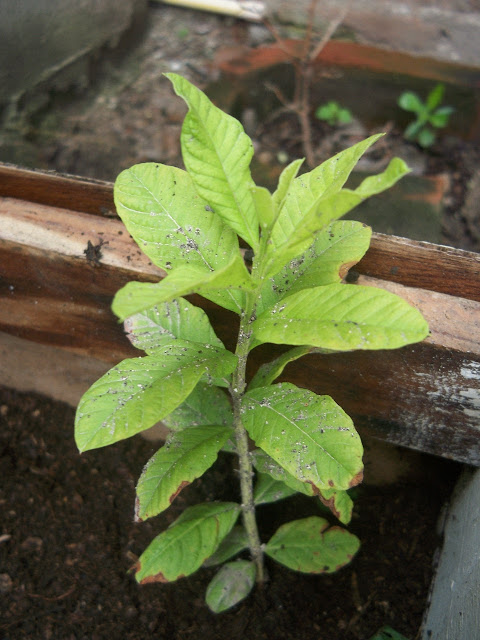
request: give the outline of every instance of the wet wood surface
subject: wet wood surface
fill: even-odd
[[[283,378],[333,397],[353,418],[361,433],[400,445],[480,466],[480,255],[388,236],[374,236],[370,253],[350,272],[350,278],[363,284],[385,287],[401,295],[421,310],[430,322],[431,336],[423,343],[393,351],[359,352],[322,356],[311,355],[288,365]],[[114,293],[129,280],[155,281],[164,276],[139,250],[117,217],[112,217],[112,187],[108,184],[0,167],[0,331],[31,342],[112,363],[140,353],[130,345],[109,307]],[[236,316],[199,297],[192,297],[208,314],[220,336],[230,348],[235,343]],[[281,352],[281,348],[265,345],[253,351],[250,373],[262,362]]]

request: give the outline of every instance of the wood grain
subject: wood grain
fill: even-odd
[[[402,284],[411,287],[416,287],[478,301],[480,300],[480,254],[460,250],[444,246],[374,233],[369,251],[359,264],[354,269],[365,275]]]

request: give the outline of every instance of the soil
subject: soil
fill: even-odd
[[[37,396],[0,388],[0,456],[2,524],[0,534],[0,636],[4,640],[84,640],[164,638],[171,640],[236,640],[367,640],[385,623],[413,640],[421,623],[431,581],[435,557],[441,541],[436,522],[457,476],[458,466],[440,460],[427,463],[431,471],[421,479],[385,487],[365,486],[358,488],[354,517],[349,529],[362,540],[361,550],[350,565],[334,575],[312,576],[292,572],[272,562],[267,564],[270,579],[266,587],[224,614],[213,615],[203,603],[204,591],[215,570],[205,569],[171,584],[138,586],[129,570],[148,543],[190,504],[213,499],[236,499],[237,478],[229,468],[228,456],[221,457],[205,476],[183,491],[166,513],[139,525],[133,522],[134,487],[143,466],[156,449],[155,445],[138,436],[110,447],[79,455],[73,440],[74,411],[70,406]],[[318,501],[291,499],[264,507],[260,527],[267,538],[283,521],[320,512]]]

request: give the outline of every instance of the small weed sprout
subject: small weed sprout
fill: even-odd
[[[142,163],[122,172],[116,180],[114,193],[117,210],[132,237],[153,263],[168,273],[159,283],[130,282],[115,294],[112,309],[124,326],[130,340],[144,355],[122,361],[94,383],[81,399],[76,412],[75,439],[81,452],[109,445],[147,429],[161,420],[171,429],[167,440],[146,464],[136,487],[135,520],[141,522],[166,510],[182,490],[214,464],[221,449],[229,451],[239,473],[239,501],[207,502],[189,507],[145,549],[134,568],[138,583],[172,582],[204,566],[222,565],[207,589],[206,602],[214,613],[229,609],[265,581],[264,555],[294,570],[309,573],[330,573],[349,563],[359,548],[359,539],[340,525],[350,522],[353,503],[348,490],[362,481],[362,444],[350,417],[330,398],[287,382],[275,383],[287,364],[307,354],[362,349],[391,349],[422,340],[429,330],[421,314],[398,296],[378,288],[342,283],[346,270],[363,256],[369,246],[371,230],[361,223],[338,219],[365,199],[393,186],[409,169],[396,157],[382,173],[365,179],[354,191],[343,186],[362,154],[379,138],[377,134],[334,156],[310,172],[298,176],[302,159],[285,166],[274,194],[254,183],[249,169],[254,147],[238,121],[215,107],[203,93],[178,74],[166,75],[189,108],[182,127],[181,144],[186,171],[157,163]],[[256,508],[298,493],[305,494],[324,503],[338,520],[332,527],[325,517],[313,516],[285,523],[266,541],[257,528]],[[234,352],[227,350],[216,334],[205,312],[184,297],[195,293],[237,315],[239,335]],[[246,367],[250,352],[263,342],[292,346],[280,356],[261,367],[247,384]],[[248,266],[238,238],[250,247]]]
[[[454,108],[450,106],[440,106],[443,99],[445,88],[444,84],[437,84],[428,95],[424,103],[416,93],[408,91],[401,94],[398,103],[401,108],[407,111],[412,112],[416,115],[416,119],[405,128],[404,137],[408,140],[416,142],[422,147],[426,148],[430,147],[435,141],[438,128],[444,128],[448,124],[450,116],[454,112]]]
[[[348,108],[342,107],[335,101],[329,101],[329,102],[318,107],[315,112],[315,117],[320,120],[324,121],[332,127],[337,127],[351,123],[353,118],[351,112]]]

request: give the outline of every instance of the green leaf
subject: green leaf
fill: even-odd
[[[404,132],[404,136],[407,140],[414,141],[425,126],[425,121],[416,120],[408,125]]]
[[[262,365],[249,383],[248,388],[250,390],[260,387],[265,387],[270,385],[274,380],[280,376],[287,364],[311,352],[313,348],[306,346],[300,346],[290,350],[282,354],[270,362]]]
[[[267,544],[265,548],[265,553],[277,561],[293,570],[315,574],[335,572],[350,562],[359,549],[360,543],[357,537],[340,527],[332,527],[328,529],[328,522],[324,519],[315,516],[294,521],[281,526]]]
[[[317,108],[314,115],[319,119],[325,121],[332,126],[336,126],[340,124],[347,124],[351,122],[352,118],[351,112],[346,108],[341,107],[336,101],[331,101]]]
[[[361,259],[368,249],[371,237],[371,228],[356,221],[337,221],[318,233],[314,242],[308,250],[291,261],[277,274],[265,282],[257,308],[258,315],[281,299],[290,294],[303,289],[340,282],[347,274],[349,269]]]
[[[448,123],[450,116],[450,112],[446,113],[440,112],[440,108],[438,111],[434,113],[430,116],[429,121],[432,126],[436,128],[444,128]]]
[[[311,497],[316,495],[319,491],[314,490],[310,483],[297,480],[293,475],[289,473],[266,453],[260,449],[255,449],[252,453],[252,457],[253,463],[258,472],[269,476],[276,481],[284,484],[294,491]]]
[[[308,390],[300,389],[289,383],[283,383],[246,392],[242,405],[242,423],[256,444],[296,479],[311,484],[316,494],[323,489],[347,489],[361,482],[363,469],[362,458],[363,450],[360,439],[349,416],[328,396],[320,396]]]
[[[445,84],[439,83],[431,90],[427,97],[426,106],[429,111],[433,111],[437,107],[440,105],[443,99],[445,90]]]
[[[338,123],[341,124],[349,124],[352,120],[352,115],[348,108],[341,108],[338,114]]]
[[[256,570],[255,566],[252,561],[241,560],[224,565],[212,580],[208,586],[206,594],[206,602],[209,608],[215,613],[219,613],[232,607],[248,596],[255,584]]]
[[[245,530],[243,526],[235,526],[224,539],[214,554],[207,559],[204,563],[204,567],[209,567],[224,563],[244,550],[248,548],[248,539]]]
[[[105,446],[129,437],[148,428],[169,414],[188,397],[199,380],[206,374],[213,377],[227,376],[235,369],[237,357],[228,351],[207,345],[177,340],[157,351],[155,355],[125,360],[111,369],[90,387],[80,400],[77,410],[75,422],[75,439],[80,452]]]
[[[215,386],[210,386],[204,383],[199,382],[189,396],[170,414],[162,418],[162,422],[172,431],[179,431],[186,428],[202,425],[216,425],[231,426],[233,419],[232,409],[227,395],[222,390]]]
[[[348,524],[351,520],[353,508],[353,502],[347,492],[348,491],[340,491],[332,489],[320,491],[319,498],[324,505],[344,524]]]
[[[268,189],[262,187],[256,186],[252,188],[252,193],[259,222],[262,228],[267,228],[273,223],[275,212],[272,197]]]
[[[185,100],[189,108],[183,124],[181,139],[183,160],[200,196],[205,199],[217,214],[256,251],[258,247],[258,220],[251,190],[255,186],[250,174],[249,166],[253,153],[253,145],[239,121],[214,106],[204,93],[183,78],[173,73],[166,73],[176,93]]]
[[[326,161],[311,171],[296,178],[291,183],[287,192],[284,205],[272,232],[272,240],[275,247],[281,246],[290,236],[292,232],[303,220],[308,210],[315,206],[321,199],[333,195],[341,190],[351,172],[360,158],[370,146],[376,142],[384,134],[377,134],[339,153]]]
[[[254,501],[256,505],[275,502],[295,494],[297,491],[287,486],[284,482],[274,479],[269,475],[259,473],[257,479],[254,491]]]
[[[205,312],[200,308],[192,304],[184,298],[178,298],[168,302],[161,303],[131,316],[126,320],[124,325],[127,336],[133,345],[139,349],[148,352],[168,343],[177,338],[206,344],[210,344],[219,348],[224,348],[223,344],[216,335]]]
[[[208,203],[199,196],[188,173],[177,168],[154,163],[146,163],[133,166],[120,174],[115,182],[114,197],[117,210],[127,229],[144,253],[158,266],[167,271],[186,266],[206,274],[227,267],[239,250],[237,235],[212,210]],[[241,292],[228,290],[203,293],[204,297],[228,309],[237,311],[244,304]]]
[[[251,289],[253,285],[242,258],[239,254],[236,254],[230,264],[218,270],[207,273],[188,266],[178,267],[168,276],[158,283],[130,282],[117,292],[112,303],[112,310],[118,316],[120,320],[124,320],[130,316],[144,311],[165,302],[169,302],[181,296],[197,293],[214,298],[217,293],[221,296],[220,301],[223,306],[239,314],[243,308],[243,302],[242,291]],[[230,298],[225,295],[227,287]]]
[[[268,250],[266,276],[272,276],[291,260],[305,251],[313,242],[317,233],[334,220],[344,215],[367,198],[389,188],[410,171],[405,163],[396,157],[392,160],[386,170],[376,176],[366,178],[355,191],[341,188],[360,156],[379,136],[372,136],[359,147],[360,143],[347,150],[348,154],[338,160],[338,168],[341,181],[334,172],[336,165],[330,166],[322,173],[315,175],[316,170],[294,180],[283,207],[272,230],[271,239]],[[317,168],[322,168],[326,163]]]
[[[376,175],[370,176],[364,179],[360,185],[355,189],[354,193],[364,199],[380,193],[392,187],[400,179],[411,171],[402,159],[395,157],[390,162],[386,169],[382,172]]]
[[[404,110],[413,112],[417,113],[421,113],[426,107],[416,93],[411,92],[407,91],[407,92],[402,93],[398,101],[399,106]]]
[[[275,209],[277,213],[282,209],[285,199],[293,181],[297,176],[299,170],[305,159],[298,159],[293,161],[285,167],[280,175],[277,188],[272,197]]]
[[[141,475],[136,490],[137,495],[135,511],[135,521],[142,521],[154,516],[168,508],[180,491],[194,480],[202,475],[216,460],[219,452],[232,433],[230,428],[222,426],[205,425],[190,429],[186,429],[170,435],[166,442],[148,462]]]
[[[314,243],[307,252],[297,259],[287,268],[292,274],[292,284],[288,293],[293,293],[300,290],[340,282],[347,274],[350,268],[359,262],[369,248],[371,236],[371,228],[361,223],[353,221],[337,221],[318,234]]]
[[[375,287],[338,284],[333,284],[300,291],[287,297],[259,316],[252,326],[255,339],[260,342],[271,342],[277,344],[309,345],[337,351],[387,349],[392,349],[423,340],[428,334],[428,325],[421,313],[397,295]]]
[[[334,119],[338,111],[338,105],[335,101],[331,101],[327,103],[318,107],[315,112],[315,117],[321,120],[325,121],[330,122],[332,118]]]
[[[294,492],[299,492],[309,496],[313,496],[317,495],[320,500],[342,523],[347,524],[351,519],[353,507],[353,503],[347,491],[332,489],[314,489],[310,483],[298,480],[277,463],[261,449],[257,449],[252,452],[252,458],[254,466],[261,475],[267,475],[271,477],[273,481],[285,485]]]
[[[136,567],[136,580],[142,584],[157,582],[170,582],[191,574],[197,570],[207,558],[213,554],[234,526],[240,511],[240,506],[234,503],[226,502],[219,502],[196,505],[185,510],[182,514],[169,528],[154,539],[141,556]]]
[[[436,133],[428,127],[424,127],[419,133],[417,137],[418,144],[423,148],[427,148],[431,146],[435,141],[436,137]]]
[[[238,252],[238,237],[211,209],[208,203],[199,196],[189,174],[181,169],[156,163],[137,164],[121,173],[115,182],[114,197],[117,210],[127,229],[144,253],[158,266],[167,271],[186,264],[208,273],[229,264],[234,253]]]
[[[438,108],[431,116],[430,119],[431,124],[435,126],[440,128],[446,126],[448,122],[449,118],[455,111],[454,107],[448,106]]]

